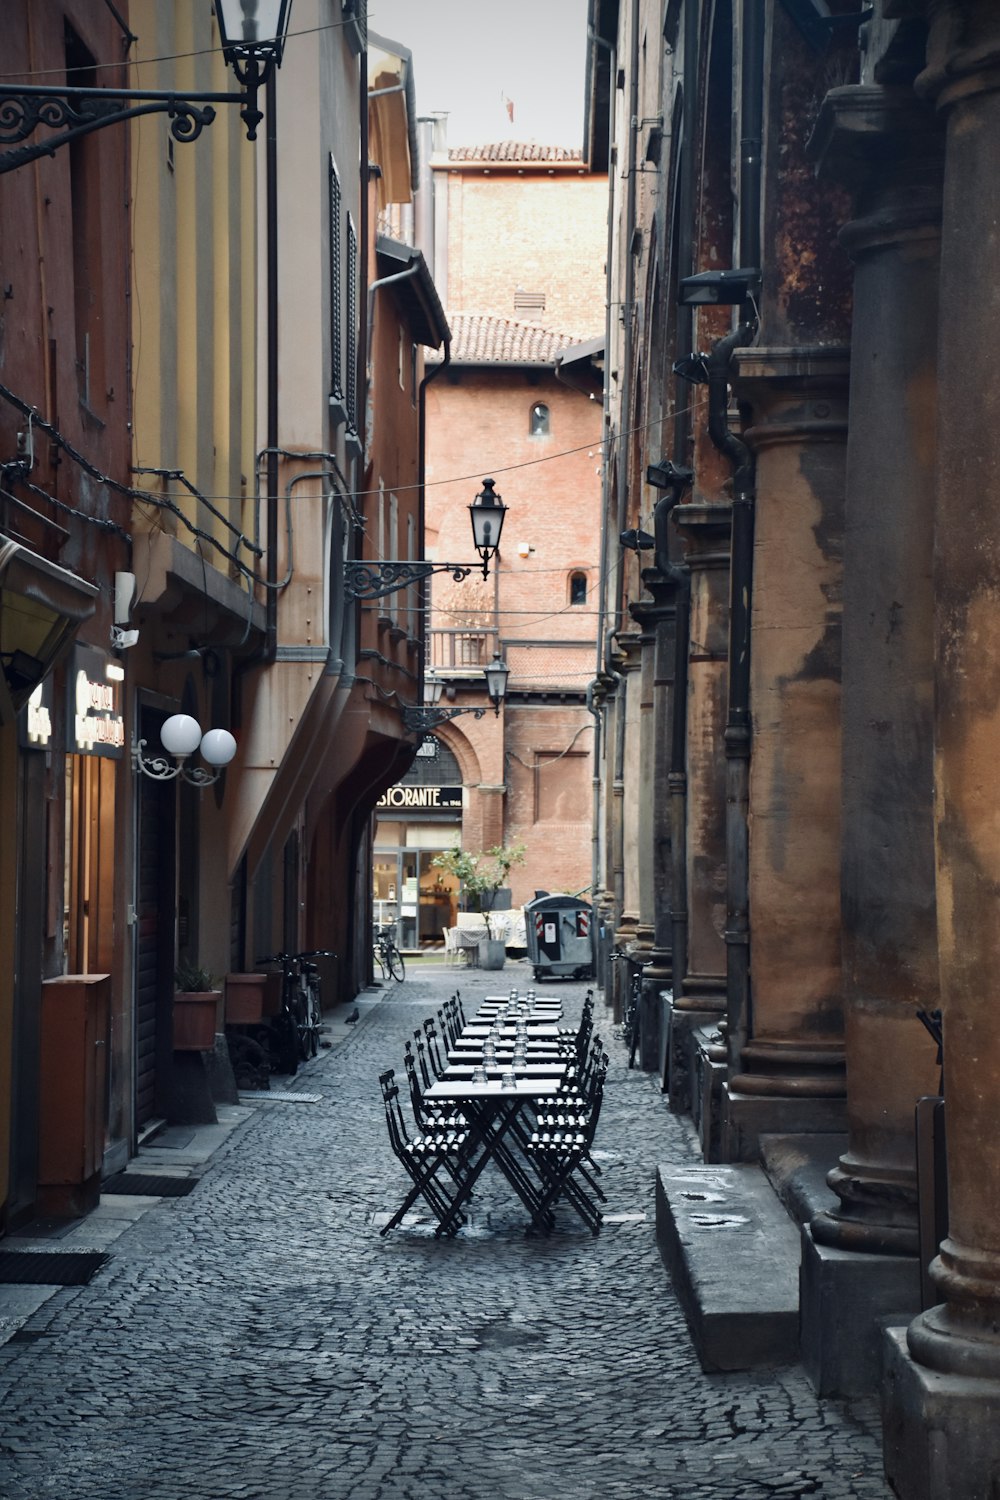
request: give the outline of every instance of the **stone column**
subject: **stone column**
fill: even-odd
[[[630,950],[637,940],[639,921],[639,878],[638,863],[641,790],[640,700],[641,688],[641,648],[638,634],[618,635],[615,663],[619,676],[615,711],[621,716],[615,725],[619,738],[620,778],[616,778],[616,796],[619,802],[620,834],[620,900],[613,945],[620,950]],[[630,971],[629,965],[621,960],[612,967],[612,999],[614,1019],[620,1022],[625,1012]]]
[[[935,799],[938,939],[944,1032],[949,1234],[932,1269],[941,1304],[917,1316],[905,1334],[889,1331],[884,1415],[887,1472],[898,1495],[933,1500],[971,1500],[1000,1492],[1000,1108],[1000,1028],[997,1017],[1000,976],[1000,776],[1000,489],[1000,386],[986,357],[1000,309],[1000,231],[994,187],[1000,155],[1000,10],[984,0],[931,4],[928,66],[917,87],[935,100],[946,121],[938,354],[938,473],[934,552],[936,681],[935,714]]]
[[[740,1070],[729,1077],[724,1108],[725,1153],[732,1160],[756,1159],[760,1134],[843,1129],[845,1095],[840,946],[840,667],[841,559],[849,359],[843,347],[822,345],[738,351],[735,387],[753,409],[753,424],[744,435],[758,457],[752,603],[749,899],[752,991],[750,1037],[743,1049]]]
[[[813,139],[822,174],[834,174],[854,189],[857,216],[840,234],[856,265],[844,555],[841,909],[849,1145],[827,1180],[841,1201],[837,1210],[814,1217],[803,1248],[802,1333],[804,1363],[822,1393],[852,1394],[876,1386],[880,1365],[879,1316],[917,1311],[920,1306],[914,1114],[917,1099],[937,1091],[935,1049],[914,1011],[938,1006],[933,824],[933,610],[932,559],[935,471],[937,301],[943,136],[932,111],[908,90],[852,86],[828,94]]]
[[[684,808],[684,870],[673,895],[686,894],[686,962],[680,970],[675,963],[668,1064],[668,1087],[672,1109],[684,1110],[699,1102],[692,1096],[693,1036],[701,1028],[717,1025],[724,1016],[726,991],[724,934],[726,919],[725,779],[724,737],[727,703],[729,545],[732,510],[728,502],[692,501],[675,506],[672,519],[686,540],[690,585],[686,692],[687,762],[684,786],[671,785],[672,800]]]
[[[672,719],[672,692],[674,683],[676,640],[676,582],[665,580],[656,568],[643,571],[643,580],[651,599],[633,607],[632,614],[644,627],[644,671],[648,671],[649,727],[643,750],[647,779],[642,827],[647,850],[641,915],[644,925],[643,936],[649,965],[643,973],[641,1068],[662,1073],[665,1019],[660,996],[672,983],[672,847],[669,784]]]

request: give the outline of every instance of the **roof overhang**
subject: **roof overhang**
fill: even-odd
[[[434,283],[421,251],[380,234],[376,241],[376,262],[379,279],[412,273],[388,286],[416,342],[435,349],[450,340],[449,326]]]
[[[589,396],[596,396],[604,391],[604,378],[605,338],[601,336],[563,349],[556,358],[555,373],[558,380]]]
[[[80,624],[94,613],[99,590],[93,585],[0,533],[0,714],[0,722],[9,722],[13,714],[28,698],[70,644]]]
[[[379,194],[382,203],[409,203],[418,186],[419,173],[416,101],[412,64],[412,52],[402,45],[368,32],[368,104],[372,138],[378,142],[378,162],[381,172]]]

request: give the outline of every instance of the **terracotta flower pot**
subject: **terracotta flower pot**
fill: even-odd
[[[188,1050],[205,1051],[214,1048],[217,1023],[218,1002],[222,992],[213,990],[204,992],[175,992],[172,1012],[173,1050]]]
[[[225,979],[225,1021],[227,1025],[246,1025],[259,1023],[267,1017],[277,1014],[280,1004],[282,975],[254,973],[229,973]]]

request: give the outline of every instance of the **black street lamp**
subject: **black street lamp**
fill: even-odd
[[[264,116],[257,106],[257,93],[282,60],[292,0],[214,0],[223,46],[223,53],[245,91],[238,93],[194,93],[181,95],[174,92],[43,86],[0,85],[0,145],[26,141],[40,125],[64,132],[31,145],[9,150],[0,155],[0,176],[114,123],[155,113],[167,113],[173,138],[180,142],[193,141],[216,119],[216,104],[240,105],[249,140],[256,140],[256,128]]]
[[[486,710],[484,706],[445,708],[438,707],[444,684],[441,677],[428,677],[425,682],[426,705],[419,707],[405,707],[402,712],[403,723],[407,730],[416,733],[425,733],[442,723],[462,715],[471,714],[479,720],[485,715]],[[497,718],[506,694],[509,669],[506,663],[497,651],[490,664],[483,671],[488,696]]]
[[[466,579],[478,565],[395,559],[376,561],[350,559],[345,562],[345,589],[349,597],[360,600],[373,600],[391,594],[438,573],[449,573],[456,582]],[[482,490],[468,507],[472,523],[474,545],[482,561],[482,575],[485,581],[489,575],[489,563],[498,551],[503,522],[507,509],[494,489],[495,481],[491,478],[485,478]]]

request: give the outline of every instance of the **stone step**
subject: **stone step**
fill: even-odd
[[[707,1371],[734,1371],[793,1362],[799,1358],[799,1318],[798,1301],[800,1233],[759,1167],[754,1164],[659,1166],[656,1187],[656,1231],[660,1251],[682,1305],[702,1368]]]

